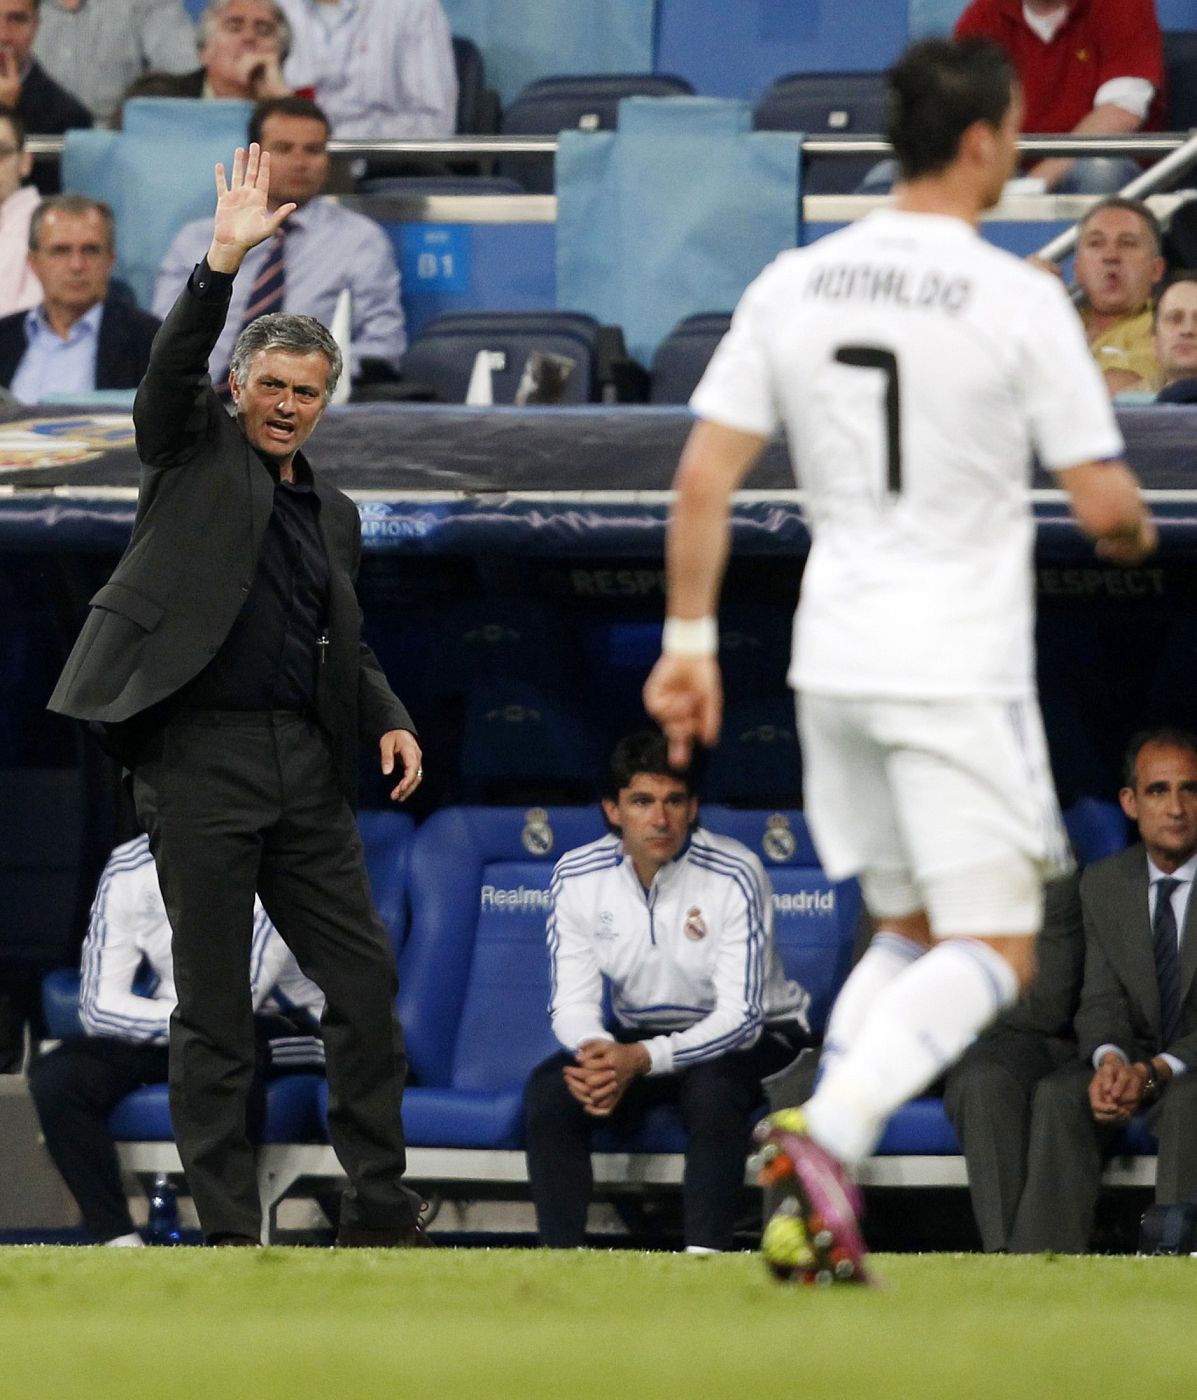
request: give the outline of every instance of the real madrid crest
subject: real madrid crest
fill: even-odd
[[[706,935],[707,929],[699,907],[693,906],[688,910],[684,926],[685,936],[692,941],[701,941]]]
[[[782,863],[791,860],[796,850],[796,840],[788,818],[784,813],[777,812],[767,817],[762,840],[762,850],[767,858],[776,863]]]
[[[545,856],[553,849],[554,839],[547,812],[544,808],[533,808],[526,811],[525,824],[521,834],[521,840],[524,847],[529,853],[538,856]]]

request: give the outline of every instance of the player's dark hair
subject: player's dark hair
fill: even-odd
[[[902,178],[908,180],[938,173],[955,160],[963,133],[978,120],[999,128],[1008,110],[1014,92],[1015,72],[1003,51],[989,39],[970,38],[961,40],[933,39],[912,45],[887,74],[887,111],[885,132],[893,147]]]
[[[318,121],[324,126],[326,139],[331,132],[331,124],[325,112],[311,99],[295,95],[287,95],[263,100],[254,106],[249,119],[247,134],[248,142],[260,144],[264,123],[270,116],[278,115],[294,116]]]
[[[602,798],[616,802],[621,790],[629,786],[636,774],[642,773],[674,778],[682,782],[691,796],[695,794],[696,782],[693,764],[685,770],[677,770],[669,764],[667,739],[658,729],[644,729],[625,736],[618,741],[612,753],[600,788]]]
[[[1137,785],[1137,759],[1142,749],[1149,743],[1182,749],[1197,757],[1197,734],[1184,728],[1172,726],[1159,726],[1138,731],[1131,737],[1124,754],[1122,768],[1122,787],[1135,789]]]

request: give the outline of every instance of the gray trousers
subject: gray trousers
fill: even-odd
[[[1048,1250],[1060,1253],[1085,1253],[1089,1248],[1102,1172],[1121,1129],[1101,1124],[1093,1118],[1087,1090],[1094,1071],[1088,1063],[1077,1061],[1042,1079],[1034,1096],[1026,1184],[1011,1240],[1012,1252],[1030,1253]],[[1158,1103],[1147,1112],[1159,1145],[1155,1199],[1162,1204],[1173,1203],[1197,1192],[1197,1072],[1170,1081]]]
[[[985,1252],[1007,1251],[1026,1180],[1034,1093],[1040,1080],[1076,1057],[1073,1043],[1028,1031],[1004,1028],[978,1038],[947,1076],[943,1104],[963,1149],[967,1168],[971,1203]]]

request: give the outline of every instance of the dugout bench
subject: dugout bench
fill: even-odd
[[[400,952],[399,1010],[405,1028],[412,1079],[403,1099],[410,1182],[444,1198],[468,1201],[479,1194],[526,1200],[527,1172],[523,1148],[522,1091],[529,1070],[556,1048],[546,1013],[549,991],[544,929],[551,871],[561,853],[603,834],[601,815],[591,807],[443,808],[414,832],[407,818],[391,812],[363,812],[361,822],[375,897]],[[832,884],[820,869],[800,811],[734,810],[709,805],[701,812],[704,826],[742,841],[760,857],[773,884],[776,937],[785,968],[811,992],[811,1029],[821,1032],[835,994],[848,972],[861,906],[855,883]],[[300,1184],[343,1177],[326,1133],[327,1085],[316,1075],[295,1075],[272,1082],[258,1174],[264,1209],[263,1240],[272,1237],[279,1204]],[[939,1099],[924,1097],[898,1111],[860,1177],[865,1186],[922,1188],[967,1185],[964,1161]],[[596,1194],[651,1193],[681,1185],[684,1136],[675,1110],[655,1109],[634,1135],[599,1129],[594,1156]],[[141,1089],[120,1104],[110,1119],[124,1168],[142,1177],[182,1173],[170,1126],[166,1085]],[[1117,808],[1088,799],[1068,811],[1069,832],[1084,858],[1094,859],[1125,845],[1126,829]],[[1154,1144],[1141,1121],[1128,1130],[1124,1150],[1106,1168],[1106,1185],[1151,1186],[1155,1174]],[[46,982],[46,1011],[55,1034],[71,1033],[78,978],[58,972]]]

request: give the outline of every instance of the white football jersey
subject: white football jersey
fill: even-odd
[[[1122,443],[1104,385],[1090,357],[1077,316],[1057,279],[990,245],[959,218],[884,210],[802,249],[782,253],[748,289],[690,404],[705,419],[766,437],[784,426],[813,537],[796,617],[790,684],[813,692],[888,697],[1024,696],[1033,690],[1033,526],[1027,494],[1032,448],[1050,470],[1121,456]]]

